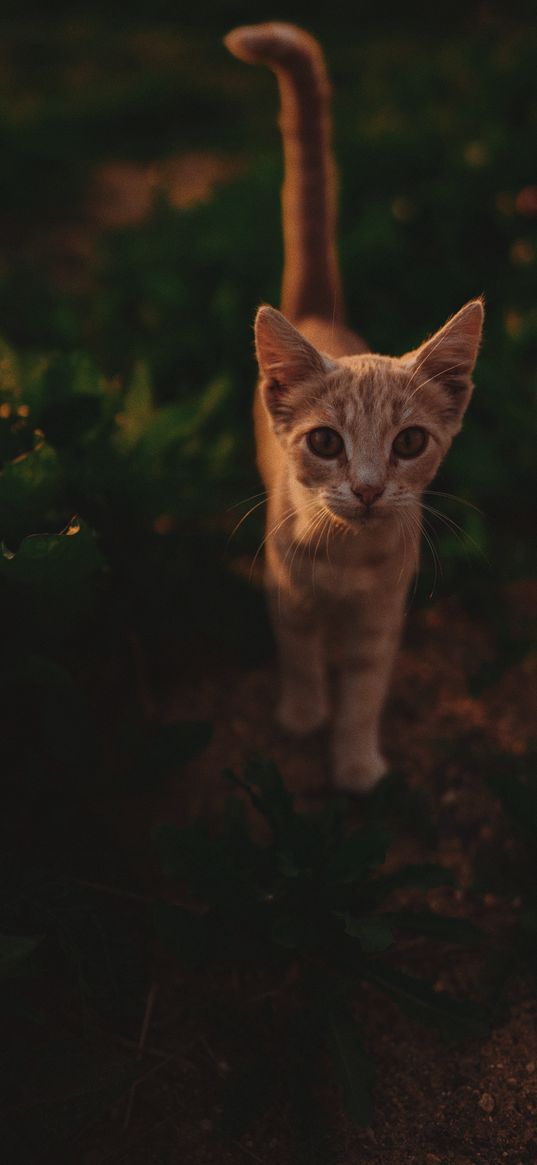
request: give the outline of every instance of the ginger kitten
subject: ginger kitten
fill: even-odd
[[[260,376],[254,407],[258,463],[268,494],[265,581],[281,664],[281,693],[277,713],[281,726],[297,736],[317,730],[330,716],[327,675],[329,665],[338,671],[338,695],[333,720],[333,780],[337,789],[359,794],[370,790],[387,770],[379,740],[380,720],[403,623],[408,587],[419,565],[422,493],[432,480],[460,427],[473,390],[472,377],[482,333],[483,307],[480,298],[469,302],[419,348],[401,357],[376,355],[346,326],[335,244],[336,188],[329,110],[330,90],[320,46],[309,34],[289,24],[273,23],[235,29],[225,39],[228,49],[242,60],[267,65],[278,76],[285,172],[282,196],[285,259],[281,311],[262,305],[254,323]]]

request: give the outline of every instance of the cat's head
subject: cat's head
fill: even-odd
[[[397,358],[368,353],[335,359],[319,351],[276,310],[267,306],[260,308],[256,320],[256,348],[261,377],[261,393],[275,433],[286,451],[291,474],[336,517],[352,525],[388,514],[395,507],[415,502],[433,478],[461,424],[472,393],[472,374],[478,353],[484,316],[481,299],[470,301],[434,335],[415,350]]]

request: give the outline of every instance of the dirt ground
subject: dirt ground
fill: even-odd
[[[259,1047],[266,1048],[271,1070],[285,1082],[287,988],[265,971],[233,974],[211,971],[193,977],[162,955],[140,1060],[142,1078],[133,1096],[126,1127],[123,1103],[94,1134],[79,1157],[88,1165],[124,1161],[133,1164],[182,1160],[197,1165],[213,1162],[291,1165],[304,1160],[350,1165],[529,1165],[537,1163],[537,1001],[529,983],[521,977],[510,978],[500,1017],[486,1038],[450,1043],[401,1014],[394,1005],[364,984],[356,990],[356,1012],[376,1061],[375,1118],[372,1127],[358,1131],[344,1116],[341,1099],[318,1055],[319,1130],[312,1130],[309,1155],[297,1111],[288,1100],[288,1084],[242,1134],[223,1136],[219,1130],[229,1076]],[[459,889],[430,892],[446,911],[477,921],[493,942],[506,943],[521,901],[474,888],[476,858],[485,853],[499,859],[512,844],[497,802],[483,781],[482,739],[508,753],[524,752],[533,730],[537,674],[535,658],[509,670],[497,684],[476,698],[468,695],[468,678],[493,651],[487,627],[468,618],[453,601],[434,605],[410,616],[406,640],[399,657],[384,727],[388,753],[404,770],[410,786],[428,791],[438,829],[439,847],[430,851],[412,836],[398,843],[391,862],[434,859],[454,869]],[[276,685],[275,663],[246,670],[233,659],[214,658],[191,670],[187,689],[172,693],[166,715],[209,719],[214,725],[213,739],[204,754],[152,809],[156,818],[180,821],[197,812],[217,814],[226,790],[219,774],[224,766],[238,766],[255,750],[273,756],[303,808],[318,805],[327,791],[326,738],[322,733],[304,743],[292,742],[274,729],[272,717]],[[476,992],[483,964],[482,951],[446,948],[434,954],[420,939],[412,939],[404,951],[403,970],[432,977],[436,986],[464,994]],[[526,620],[537,608],[537,588],[520,584],[509,593],[512,618]],[[266,1034],[262,1001],[271,995],[280,1018]],[[132,859],[138,842],[128,828]]]

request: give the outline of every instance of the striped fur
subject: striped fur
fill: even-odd
[[[481,337],[483,310],[481,299],[471,301],[418,349],[399,358],[372,354],[362,339],[346,327],[335,244],[336,188],[329,110],[329,86],[321,50],[311,36],[289,24],[268,24],[236,29],[225,38],[228,48],[243,60],[266,65],[275,72],[280,90],[285,176],[282,198],[284,245],[282,313],[267,305],[259,309],[256,320],[256,347],[260,373],[255,405],[258,464],[267,489],[266,588],[280,654],[282,687],[277,719],[289,731],[299,735],[314,731],[333,714],[333,779],[337,788],[362,793],[373,787],[386,769],[379,738],[381,715],[404,619],[406,595],[419,561],[422,492],[432,480],[461,423],[472,392],[472,375]],[[341,450],[330,460],[312,451],[309,435],[318,428],[331,428],[341,439]],[[396,455],[394,440],[406,428],[425,432],[424,450],[409,460]],[[331,710],[327,683],[328,665],[337,668],[339,684],[335,708]]]

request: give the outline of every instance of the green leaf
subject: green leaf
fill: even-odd
[[[534,842],[537,834],[537,782],[533,774],[528,778],[522,780],[516,772],[492,772],[487,779],[487,783],[491,789],[501,800],[506,811],[524,835]],[[512,770],[514,766],[511,760],[503,762]]]
[[[453,885],[455,880],[451,871],[434,863],[417,863],[405,867],[392,873],[376,878],[372,886],[377,901],[383,901],[389,894],[400,889],[412,887],[425,891],[438,887]]]
[[[21,378],[19,358],[13,348],[11,348],[3,338],[0,338],[0,398],[3,402],[19,398],[21,390]]]
[[[385,919],[382,915],[359,918],[354,917],[348,912],[344,915],[345,925],[345,933],[358,940],[364,953],[370,954],[382,952],[393,943],[393,929],[390,924],[392,916],[388,915]]]
[[[24,1096],[26,1103],[12,1106],[13,1110],[9,1115],[8,1130],[20,1145],[29,1150],[28,1161],[59,1160],[65,1156],[66,1147],[105,1112],[113,1107],[143,1073],[143,1067],[130,1059],[107,1056],[93,1049],[89,1040],[60,1037],[48,1039],[37,1055],[29,1053],[28,1045],[23,1041],[15,1048],[7,1046],[0,1068],[4,1077],[7,1071],[15,1095]]]
[[[42,940],[42,936],[21,936],[0,934],[0,979],[4,979],[17,974],[21,965],[25,962],[34,951]]]
[[[385,859],[387,844],[387,834],[381,827],[373,824],[350,833],[341,843],[325,868],[325,877],[328,882],[334,884],[355,884],[365,879],[371,868],[382,865]]]
[[[446,1036],[462,1036],[471,1032],[482,1035],[486,1029],[487,1012],[479,1005],[467,1000],[459,1000],[443,991],[435,991],[431,984],[377,962],[361,965],[360,972],[362,976],[383,990],[394,999],[405,1012],[427,1025],[440,1028]]]
[[[225,771],[224,776],[238,787],[246,792],[257,811],[263,815],[271,828],[278,853],[279,870],[287,877],[294,878],[310,869],[312,862],[319,859],[319,832],[316,820],[295,812],[293,796],[286,789],[276,765],[267,758],[257,757],[245,766],[243,777],[237,777],[233,772]]]
[[[263,887],[266,857],[264,849],[254,845],[248,837],[238,844],[223,837],[211,838],[200,822],[181,828],[170,825],[160,826],[156,832],[156,840],[160,855],[163,873],[186,884],[190,892],[201,897],[206,903],[224,908],[231,914],[235,914],[251,903],[260,902],[264,899]]]
[[[311,949],[319,945],[323,937],[323,930],[318,921],[311,915],[286,909],[282,909],[275,917],[272,928],[272,939],[276,944],[289,949]]]
[[[64,399],[48,403],[42,414],[40,422],[48,443],[56,449],[68,451],[75,446],[100,423],[103,409],[103,401],[99,393],[68,397]]]
[[[35,530],[43,529],[50,520],[50,516],[57,504],[62,486],[62,474],[57,453],[48,445],[41,440],[33,449],[12,461],[5,463],[0,475],[0,488],[1,540],[13,548],[20,540]]]
[[[145,362],[139,361],[135,366],[128,388],[123,398],[122,408],[116,419],[120,428],[120,443],[128,447],[135,445],[147,428],[154,415],[153,391],[149,371]]]
[[[237,1138],[270,1107],[277,1077],[274,1065],[266,1055],[261,1055],[232,1071],[226,1081],[223,1098],[223,1112],[219,1122],[219,1126],[224,1136]]]
[[[19,606],[27,612],[32,624],[45,625],[50,633],[58,633],[57,620],[64,630],[70,621],[82,612],[92,597],[95,580],[102,567],[103,560],[92,532],[80,519],[73,519],[68,528],[56,535],[34,535],[24,539],[15,555],[5,551],[0,557],[0,584],[16,595]]]
[[[453,943],[469,946],[478,945],[484,941],[484,934],[478,927],[469,920],[445,916],[431,912],[401,911],[389,914],[391,922],[395,928],[420,934],[434,941]]]
[[[30,653],[19,653],[8,657],[3,661],[3,665],[0,671],[0,688],[4,689],[20,685],[24,686],[28,685],[50,689],[68,690],[72,688],[73,682],[71,675],[65,668],[49,657]]]
[[[125,747],[131,749],[135,748],[135,761],[129,773],[129,787],[133,787],[137,790],[154,787],[155,783],[175,772],[179,771],[204,750],[210,740],[212,732],[211,725],[203,721],[185,721],[172,724],[161,725],[148,729],[131,724],[124,729]]]
[[[397,832],[407,832],[419,838],[428,848],[435,844],[435,830],[433,822],[430,797],[424,790],[409,788],[403,776],[396,772],[389,772],[375,788],[369,798],[365,807],[365,824],[393,822]]]
[[[520,664],[534,652],[536,647],[535,638],[530,637],[511,639],[507,642],[499,645],[494,659],[483,662],[477,673],[469,679],[469,692],[472,697],[477,698],[488,688],[492,687],[501,679],[508,669]]]
[[[157,936],[180,960],[193,966],[200,966],[206,963],[209,956],[211,945],[210,920],[204,915],[167,902],[155,902],[152,911],[153,922]]]
[[[248,792],[255,807],[265,816],[272,828],[276,838],[281,840],[282,836],[286,837],[295,824],[295,814],[293,806],[293,797],[285,787],[276,765],[269,758],[257,757],[244,767],[243,781],[230,775],[233,780]]]
[[[372,1092],[373,1070],[372,1064],[365,1050],[358,1030],[350,1010],[339,999],[326,1000],[322,1018],[331,1059],[342,1088],[346,1112],[352,1121],[362,1127],[370,1124],[373,1118],[373,1103]]]
[[[0,673],[0,689],[4,711],[9,713],[15,724],[22,719],[26,719],[33,724],[33,732],[18,744],[18,753],[21,758],[25,749],[29,749],[27,756],[37,758],[39,763],[29,762],[34,777],[46,781],[49,763],[69,771],[68,784],[62,795],[64,805],[80,795],[80,780],[90,772],[93,785],[100,754],[96,727],[88,698],[66,669],[49,657],[22,650],[22,645],[16,640],[13,649],[6,653]]]
[[[236,846],[240,849],[245,846],[252,846],[247,823],[245,802],[235,796],[231,795],[226,798],[224,809],[224,827],[225,835],[229,843]]]

